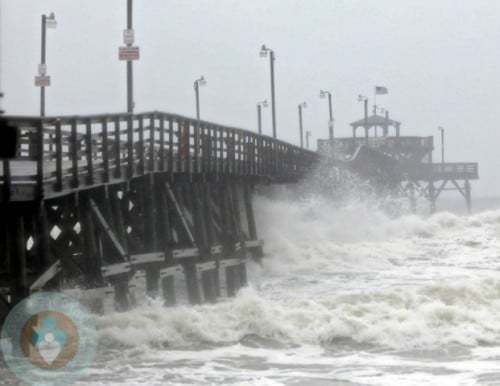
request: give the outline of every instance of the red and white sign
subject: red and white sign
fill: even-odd
[[[127,61],[132,60],[138,60],[139,58],[139,47],[137,46],[121,46],[123,47],[119,47],[119,60],[123,60]]]
[[[42,86],[50,86],[51,80],[50,76],[43,75],[41,76],[35,76],[35,86],[41,87]]]

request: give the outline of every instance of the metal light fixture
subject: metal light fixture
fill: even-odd
[[[268,56],[268,52],[271,51],[271,50],[264,45],[262,45],[261,49],[259,55],[260,53],[260,57],[264,58]]]
[[[57,22],[55,18],[55,15],[52,11],[49,16],[49,17],[46,18],[46,28],[56,28],[57,26]]]
[[[259,105],[264,108],[267,108],[268,107],[268,103],[267,98],[266,100],[259,102],[258,101],[258,105]]]
[[[195,81],[195,83],[199,86],[206,86],[207,82],[204,77],[205,76],[201,76],[200,78]]]

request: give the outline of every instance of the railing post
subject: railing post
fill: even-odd
[[[91,123],[91,122],[90,118],[86,118],[86,133],[85,137],[86,143],[86,147],[87,169],[87,175],[86,184],[91,185],[94,183],[93,166],[92,142]]]
[[[158,115],[159,119],[159,170],[161,171],[166,171],[165,160],[165,117],[162,113]]]
[[[71,123],[70,156],[72,164],[72,177],[71,188],[75,188],[79,186],[78,167],[79,153],[79,149],[77,135],[77,118],[72,118]]]
[[[149,172],[153,172],[155,169],[155,130],[156,132],[155,126],[156,114],[153,113],[149,118],[150,126],[149,148],[149,152],[148,169]]]
[[[169,135],[168,156],[168,165],[167,169],[170,173],[171,177],[173,176],[174,170],[174,137],[173,124],[174,124],[172,116],[169,116]],[[165,149],[163,149],[163,152],[165,152]]]
[[[224,163],[223,150],[224,145],[223,130],[219,127],[218,126],[215,128],[216,132],[216,150],[215,148],[216,156],[216,174],[218,180],[219,175],[223,170],[223,161]]]
[[[175,168],[177,172],[179,172],[183,171],[183,157],[185,152],[184,147],[184,121],[180,119],[176,119],[176,130],[175,135],[177,142],[177,167]]]
[[[102,149],[101,149],[103,160],[103,182],[109,182],[109,153],[108,137],[107,118],[103,118],[101,123],[102,129]]]
[[[56,152],[56,178],[55,191],[62,191],[62,181],[63,177],[62,168],[62,141],[61,124],[60,120],[57,120],[55,126],[55,130]]]
[[[185,120],[185,137],[186,159],[186,172],[191,175],[192,171],[191,150],[191,121],[189,120]]]
[[[138,118],[139,141],[138,145],[138,149],[136,149],[137,154],[139,159],[139,169],[138,173],[141,175],[144,174],[145,168],[144,146],[144,119],[143,115],[139,115]]]
[[[121,150],[120,127],[120,119],[117,115],[114,120],[114,155],[115,159],[114,176],[116,178],[121,178]]]

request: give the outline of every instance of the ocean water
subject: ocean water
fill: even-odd
[[[397,218],[389,217],[375,205],[362,202],[335,203],[321,198],[278,200],[256,196],[255,209],[260,237],[264,239],[266,256],[261,264],[250,263],[248,267],[249,286],[241,290],[235,298],[221,299],[217,304],[165,308],[160,300],[149,299],[132,311],[96,316],[99,338],[99,348],[95,363],[77,385],[210,385],[214,384],[247,385],[500,385],[500,217],[498,201],[489,201],[490,210],[483,208],[470,216],[443,211],[433,215],[403,215]]]
[[[250,282],[235,298],[222,300],[215,305],[163,307],[160,301],[151,301],[132,311],[96,317],[101,342],[97,362],[79,383],[140,385],[188,384],[271,385],[320,385],[341,384],[411,385],[500,384],[500,210],[487,210],[468,216],[442,212],[429,216],[405,215],[392,219],[374,206],[359,202],[336,205],[320,198],[287,201],[258,197],[254,204],[260,233],[265,242],[266,256],[261,265],[253,263],[248,267]]]

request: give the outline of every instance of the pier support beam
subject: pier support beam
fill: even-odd
[[[436,196],[434,182],[432,181],[430,181],[428,187],[428,193],[430,204],[430,213],[433,214],[435,213],[436,209]]]
[[[464,195],[465,197],[468,214],[471,214],[471,186],[469,180],[465,180],[464,187]]]

